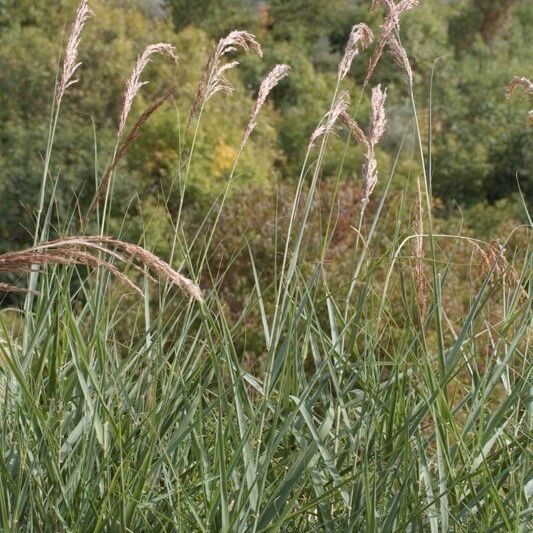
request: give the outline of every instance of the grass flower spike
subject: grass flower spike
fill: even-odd
[[[203,71],[198,87],[197,92],[190,111],[189,122],[198,112],[201,106],[215,94],[220,91],[228,93],[233,92],[234,88],[226,78],[225,73],[239,64],[238,61],[231,61],[227,63],[221,63],[222,58],[227,54],[241,50],[247,53],[254,52],[261,58],[263,54],[261,46],[256,40],[254,35],[248,32],[239,30],[234,30],[225,37],[219,40],[218,44],[211,54]]]
[[[338,69],[338,75],[339,79],[343,79],[348,73],[354,59],[359,53],[361,49],[365,50],[372,41],[374,36],[372,31],[366,24],[362,23],[353,26],[346,46],[344,55],[339,64]]]
[[[145,81],[141,81],[141,74],[150,61],[151,57],[157,54],[166,55],[176,62],[177,60],[174,47],[168,43],[156,43],[148,46],[138,58],[137,62],[127,83],[124,98],[124,102],[120,118],[118,133],[118,137],[122,135],[134,99],[140,88],[150,82]]]
[[[242,150],[252,132],[256,125],[256,120],[260,110],[264,104],[269,94],[279,83],[283,79],[289,75],[290,70],[290,66],[283,64],[278,64],[268,74],[261,84],[256,102],[251,114],[250,118],[241,143],[240,149]]]
[[[65,51],[65,55],[63,63],[63,71],[57,88],[56,97],[57,102],[60,102],[67,88],[79,81],[73,77],[81,62],[77,62],[78,50],[82,31],[87,20],[93,13],[86,0],[82,0],[79,5],[67,44]]]
[[[364,171],[364,175],[365,191],[362,205],[366,206],[378,180],[377,167],[377,163],[375,153],[375,147],[380,140],[385,130],[386,123],[385,104],[387,93],[386,87],[383,91],[380,84],[372,89],[371,106],[371,119],[366,156],[366,161]]]

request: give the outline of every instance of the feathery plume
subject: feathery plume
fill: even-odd
[[[7,272],[25,272],[31,270],[33,265],[45,265],[49,263],[63,265],[82,265],[105,268],[120,280],[142,295],[142,291],[110,262],[100,258],[98,254],[102,253],[125,262],[126,260],[117,250],[128,255],[130,259],[141,265],[133,265],[142,272],[145,266],[154,274],[163,278],[168,282],[179,287],[185,294],[200,302],[204,300],[200,289],[194,282],[177,272],[168,264],[149,251],[139,246],[108,237],[90,236],[77,236],[46,242],[27,249],[15,252],[10,252],[0,255],[0,273]],[[3,283],[3,288],[11,287]]]
[[[162,96],[150,105],[141,115],[128,134],[113,161],[106,170],[89,208],[87,217],[103,198],[112,174],[118,164],[125,156],[127,152],[140,133],[142,127],[153,113],[175,94],[175,89],[171,88],[165,92]]]
[[[124,102],[120,118],[119,127],[117,136],[120,137],[123,131],[134,99],[141,87],[149,83],[148,81],[141,81],[140,76],[150,61],[152,56],[156,54],[166,55],[176,62],[177,60],[174,47],[168,43],[156,43],[148,46],[139,57],[130,77],[127,82],[124,97]]]
[[[382,90],[380,84],[372,89],[371,104],[371,119],[368,140],[367,151],[365,156],[364,175],[365,191],[363,201],[363,209],[368,203],[371,195],[377,183],[378,176],[377,171],[377,162],[375,154],[375,147],[381,138],[385,130],[386,123],[385,104],[387,93],[387,89]]]
[[[412,86],[413,82],[413,74],[411,66],[405,49],[401,44],[397,35],[391,34],[388,39],[387,43],[389,47],[390,52],[394,60],[404,71],[406,75],[409,85]]]
[[[381,84],[379,84],[373,88],[371,98],[371,118],[369,138],[370,144],[374,145],[378,143],[382,136],[385,130],[386,122],[385,103],[387,95],[387,89],[381,90]]]
[[[417,180],[417,201],[415,217],[416,233],[416,237],[413,244],[415,261],[413,273],[414,271],[415,284],[417,295],[417,299],[421,317],[425,316],[427,308],[428,284],[424,269],[424,259],[423,236],[424,232],[423,223],[423,210],[422,195],[419,178]]]
[[[278,84],[281,80],[288,76],[291,69],[287,64],[277,64],[269,73],[265,79],[261,83],[256,102],[252,112],[239,149],[242,151],[248,139],[255,128],[258,114],[265,102],[269,94]]]
[[[343,79],[346,76],[350,69],[354,59],[359,53],[361,48],[364,51],[373,40],[373,32],[365,23],[353,25],[345,50],[344,55],[338,66],[338,75],[339,79]]]
[[[516,88],[521,87],[525,90],[527,94],[533,95],[533,83],[528,78],[524,77],[514,76],[510,83],[508,85],[506,90],[506,94],[507,98],[510,98],[514,92]]]
[[[506,92],[507,98],[510,98],[514,92],[518,87],[522,87],[527,94],[533,95],[533,83],[528,78],[524,77],[514,76],[513,78],[507,87]],[[528,124],[531,125],[533,124],[533,110],[528,110]]]
[[[240,49],[247,53],[251,51],[262,57],[263,53],[260,45],[256,40],[254,35],[246,31],[234,30],[225,37],[220,39],[216,47],[211,54],[203,71],[191,109],[188,124],[198,112],[202,104],[209,100],[213,95],[220,91],[228,93],[232,93],[234,89],[225,76],[226,71],[238,65],[238,61],[232,61],[224,64],[220,64],[221,59],[228,53],[235,52]]]
[[[477,244],[475,245],[481,260],[479,267],[479,273],[481,278],[490,273],[489,283],[493,286],[500,282],[509,286],[518,288],[520,293],[520,298],[525,301],[529,300],[529,295],[522,284],[518,273],[508,261],[505,255],[505,248],[495,240],[490,243],[486,243],[484,248]]]
[[[63,69],[61,77],[57,87],[56,100],[59,103],[68,87],[76,83],[78,79],[72,79],[75,72],[82,63],[77,61],[78,49],[79,48],[81,33],[87,20],[93,13],[89,7],[86,0],[82,0],[79,4],[75,19],[72,25],[70,34],[65,51],[65,56],[63,62]]]
[[[367,147],[369,143],[367,138],[363,131],[357,122],[351,118],[347,112],[344,111],[339,114],[339,119],[346,127],[352,136],[360,143]]]
[[[364,83],[366,85],[372,76],[382,56],[386,45],[389,44],[389,38],[393,33],[395,31],[399,31],[400,23],[400,15],[406,11],[419,5],[419,0],[402,0],[397,4],[392,0],[383,0],[388,12],[382,25],[380,39],[369,62]]]
[[[309,146],[313,146],[318,138],[323,135],[329,134],[333,130],[340,115],[344,112],[346,112],[349,104],[349,96],[346,91],[342,91],[338,96],[333,106],[323,118],[312,134],[310,141]]]

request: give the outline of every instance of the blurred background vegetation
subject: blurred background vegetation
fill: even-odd
[[[88,24],[80,47],[80,79],[64,101],[51,168],[57,184],[56,212],[84,212],[94,193],[95,174],[101,174],[112,157],[124,84],[136,59],[145,46],[156,41],[174,44],[180,59],[178,66],[159,59],[150,65],[143,78],[151,80],[135,101],[133,117],[170,85],[177,89],[173,103],[154,114],[121,166],[115,187],[114,230],[134,240],[144,239],[161,254],[168,254],[170,228],[167,215],[178,208],[178,194],[168,194],[176,172],[189,108],[205,61],[217,39],[237,27],[254,32],[266,51],[264,59],[241,57],[241,67],[230,74],[236,89],[231,97],[218,96],[210,101],[200,129],[185,207],[190,226],[196,228],[222,189],[230,169],[260,81],[273,64],[284,61],[293,67],[292,75],[275,91],[239,164],[238,175],[221,227],[226,243],[219,253],[232,255],[248,229],[261,233],[266,258],[273,243],[264,235],[280,197],[293,201],[288,188],[297,178],[308,137],[328,107],[335,81],[335,71],[352,24],[364,20],[377,30],[383,13],[371,13],[367,0],[91,0],[95,16]],[[432,119],[434,208],[441,225],[489,238],[497,237],[502,224],[514,223],[522,217],[517,182],[529,200],[533,192],[533,157],[531,129],[525,124],[530,103],[522,93],[505,99],[505,87],[514,75],[531,76],[531,50],[527,35],[533,25],[533,7],[527,0],[426,0],[402,19],[402,39],[414,66],[417,97],[422,107],[422,122],[428,124],[430,79],[435,60]],[[76,9],[77,0],[4,0],[0,4],[0,201],[0,252],[21,247],[31,242],[52,98],[66,31]],[[326,159],[322,183],[327,195],[337,182],[345,231],[349,233],[358,200],[362,150],[350,145],[341,168],[338,160],[346,141],[340,138],[333,141],[331,160]],[[373,80],[389,86],[389,127],[379,157],[385,176],[411,118],[406,85],[390,58],[384,58]],[[360,98],[366,59],[355,61],[347,86],[355,106],[360,101],[357,117],[365,126],[369,95]],[[392,187],[399,192],[413,182],[409,160],[402,160]]]

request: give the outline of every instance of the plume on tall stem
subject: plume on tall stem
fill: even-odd
[[[234,30],[225,37],[220,39],[216,47],[211,54],[203,71],[191,109],[189,118],[189,122],[198,112],[201,106],[219,91],[230,93],[235,90],[225,75],[226,71],[238,65],[238,61],[231,61],[227,63],[220,63],[224,56],[232,52],[236,52],[240,49],[246,53],[254,52],[261,58],[263,54],[261,46],[257,41],[254,35],[248,32],[239,30]]]
[[[339,115],[339,119],[356,141],[368,148],[368,140],[365,134],[362,129],[356,121],[350,117],[348,113],[344,111]]]
[[[406,11],[417,6],[419,2],[418,0],[402,0],[396,4],[393,0],[383,0],[387,10],[387,14],[381,28],[381,35],[368,66],[364,84],[366,85],[370,80],[380,60],[387,45],[396,49],[392,51],[394,57],[399,51],[397,47],[402,48],[398,40],[394,42],[394,32],[398,32],[400,27],[400,15]],[[404,49],[399,55],[407,57]]]
[[[343,57],[340,62],[338,68],[338,78],[343,79],[348,73],[355,57],[359,54],[360,50],[365,50],[372,41],[374,36],[372,31],[364,22],[353,26],[350,32],[350,34]]]
[[[63,68],[56,92],[56,102],[60,102],[67,88],[79,81],[73,77],[81,62],[77,62],[79,43],[80,45],[81,33],[87,20],[93,13],[86,0],[82,0],[78,7],[75,19],[72,25],[69,37],[65,50],[65,54],[63,62]]]
[[[279,83],[283,79],[289,75],[290,70],[290,66],[283,64],[277,64],[269,73],[262,82],[259,90],[258,95],[241,143],[240,150],[242,151],[246,143],[256,126],[257,117],[269,94]]]
[[[309,146],[313,146],[318,138],[324,135],[331,133],[335,128],[340,116],[346,114],[349,104],[349,96],[346,91],[342,91],[337,97],[330,110],[325,115],[312,134],[310,139]]]
[[[174,47],[168,43],[156,43],[146,47],[142,54],[138,58],[136,64],[126,85],[123,107],[121,112],[118,132],[116,136],[120,137],[124,130],[125,125],[134,99],[141,87],[149,83],[148,81],[141,81],[141,76],[143,71],[149,63],[152,57],[157,54],[169,56],[175,63],[177,60]]]
[[[394,60],[398,65],[399,67],[403,69],[410,87],[413,83],[413,74],[410,62],[407,53],[405,49],[401,44],[399,38],[396,34],[391,34],[388,39],[388,44],[390,52]]]
[[[378,178],[377,167],[377,162],[375,154],[375,148],[382,136],[385,130],[386,122],[385,103],[387,95],[387,89],[382,90],[380,84],[372,89],[371,104],[371,119],[368,137],[367,151],[365,156],[364,175],[364,182],[365,188],[363,201],[363,209],[368,203],[371,195],[377,183]]]

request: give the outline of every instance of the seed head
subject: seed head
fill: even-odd
[[[63,69],[61,77],[57,87],[56,95],[56,99],[59,104],[67,88],[79,81],[73,78],[75,72],[81,64],[77,59],[81,35],[83,28],[87,20],[93,13],[89,7],[86,0],[82,0],[79,4],[75,19],[72,25],[70,34],[67,42],[63,64]]]
[[[150,82],[145,81],[141,81],[140,77],[144,69],[148,64],[152,56],[156,54],[168,55],[175,63],[177,60],[174,47],[168,43],[156,43],[148,46],[139,57],[130,77],[127,82],[124,97],[124,102],[120,118],[118,133],[119,138],[123,131],[134,99],[140,88]]]

